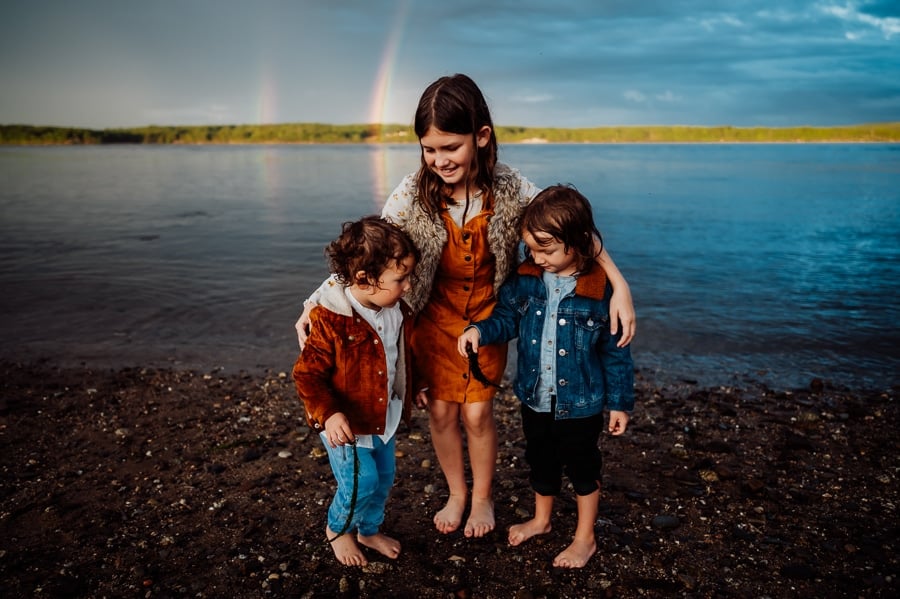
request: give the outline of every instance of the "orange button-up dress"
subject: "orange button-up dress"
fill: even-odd
[[[442,216],[448,235],[435,275],[430,298],[418,316],[412,338],[412,345],[416,358],[416,366],[429,388],[429,398],[458,403],[488,401],[496,395],[496,388],[487,386],[472,377],[467,359],[458,354],[457,339],[469,323],[487,318],[491,313],[496,300],[493,287],[495,267],[495,259],[489,248],[487,236],[487,224],[492,212],[484,210],[460,228],[445,211]],[[499,383],[505,370],[507,355],[507,344],[480,346],[478,354],[480,367],[489,380]]]

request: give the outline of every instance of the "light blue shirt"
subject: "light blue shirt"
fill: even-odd
[[[541,339],[540,362],[540,373],[535,396],[538,401],[537,412],[551,412],[551,395],[556,395],[557,315],[560,302],[562,298],[574,292],[576,284],[576,276],[562,276],[544,271],[542,275],[542,280],[545,286],[547,294],[547,302]]]

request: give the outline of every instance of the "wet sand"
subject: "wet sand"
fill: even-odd
[[[482,540],[435,532],[430,520],[446,499],[446,488],[430,444],[426,413],[416,412],[411,428],[398,432],[398,479],[388,506],[384,531],[400,540],[404,549],[396,561],[367,550],[368,567],[339,566],[324,539],[324,518],[334,483],[318,439],[305,426],[290,378],[280,372],[238,373],[133,369],[59,368],[47,362],[31,364],[4,363],[0,418],[3,486],[0,496],[0,594],[4,597],[519,597],[895,597],[900,591],[898,504],[898,390],[839,390],[820,380],[788,393],[763,388],[700,388],[689,382],[659,386],[637,374],[637,406],[627,434],[602,439],[605,468],[597,531],[598,551],[583,570],[553,569],[550,560],[570,542],[575,526],[575,500],[569,489],[558,499],[551,533],[510,548],[505,529],[530,516],[532,505],[516,398],[502,395],[495,401],[500,443],[495,482],[497,529]]]

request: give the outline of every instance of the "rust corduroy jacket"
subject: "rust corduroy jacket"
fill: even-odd
[[[308,425],[318,432],[324,429],[325,422],[333,413],[344,412],[355,435],[383,434],[385,425],[387,404],[392,392],[387,388],[388,378],[384,348],[376,332],[353,308],[344,294],[344,287],[330,280],[310,316],[310,335],[294,366],[293,376],[298,394],[305,407]],[[404,318],[399,342],[398,361],[393,390],[403,401],[403,419],[409,424],[412,402],[412,361],[409,349],[412,326],[412,310],[401,300],[400,305]]]

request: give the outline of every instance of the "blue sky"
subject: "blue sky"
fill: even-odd
[[[487,95],[497,125],[572,127],[655,124],[764,126],[831,125],[900,120],[900,4],[894,0],[586,0],[582,1],[482,0],[427,1],[423,0],[150,0],[5,0],[2,9],[4,29],[0,44],[0,122],[101,128],[149,125],[317,122],[340,124],[370,122],[410,123],[420,91],[436,77],[461,71],[473,77]]]

